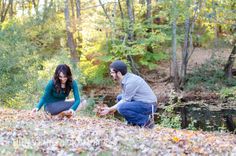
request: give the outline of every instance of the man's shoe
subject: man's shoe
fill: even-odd
[[[145,128],[149,128],[150,129],[154,128],[155,124],[153,119],[149,119],[144,125],[143,127]]]
[[[136,126],[136,124],[126,121],[125,120],[125,124],[131,126]]]

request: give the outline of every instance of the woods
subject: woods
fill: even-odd
[[[79,115],[83,114],[95,116],[97,107],[105,105],[112,106],[116,97],[120,92],[120,86],[113,82],[109,70],[109,64],[115,60],[123,60],[128,66],[128,71],[140,76],[147,81],[157,96],[158,102],[158,108],[155,114],[156,124],[166,127],[183,129],[220,131],[235,133],[236,121],[236,63],[235,59],[236,53],[236,2],[232,0],[173,0],[167,1],[159,0],[53,0],[0,0],[0,94],[0,108],[23,109],[32,109],[38,102],[43,93],[49,79],[51,79],[55,68],[58,64],[68,64],[72,69],[73,77],[78,83],[81,96],[88,101],[86,109]],[[125,120],[115,115],[113,119]],[[68,98],[74,97],[70,94]]]

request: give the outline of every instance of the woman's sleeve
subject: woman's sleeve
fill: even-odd
[[[44,105],[46,100],[50,95],[53,85],[53,80],[50,80],[47,85],[45,89],[44,94],[37,105],[38,110],[40,110],[43,105]]]
[[[74,103],[71,108],[72,109],[75,111],[78,107],[80,103],[80,98],[78,86],[76,81],[74,79],[73,81],[73,85],[72,85],[74,97],[75,100]]]

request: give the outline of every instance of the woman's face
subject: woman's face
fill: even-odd
[[[68,78],[61,72],[59,74],[59,79],[61,83],[61,84],[65,84]]]

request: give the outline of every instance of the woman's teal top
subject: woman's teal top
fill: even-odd
[[[37,105],[38,111],[44,104],[44,108],[47,104],[60,101],[64,101],[68,95],[67,94],[63,92],[57,93],[55,87],[53,80],[50,80],[47,85],[45,89],[44,95],[42,97]],[[74,79],[72,83],[72,88],[74,96],[74,103],[71,108],[72,109],[75,111],[79,105],[80,103],[80,97],[77,83]]]

